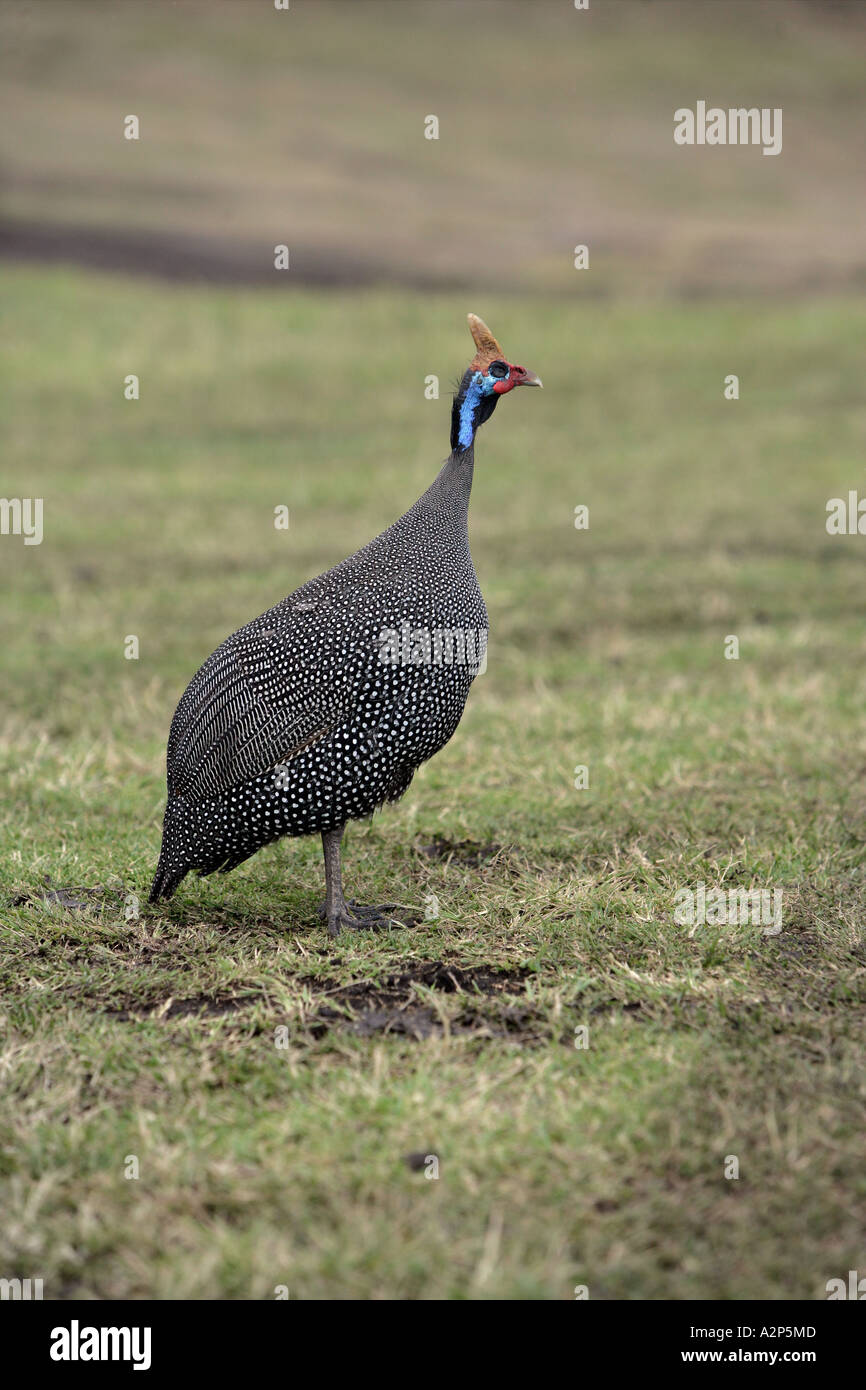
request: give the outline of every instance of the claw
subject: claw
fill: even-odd
[[[398,912],[398,904],[364,905],[353,902],[344,902],[343,907],[329,915],[324,904],[318,910],[319,919],[327,922],[330,937],[338,937],[341,927],[351,930],[399,929],[415,925],[420,920],[416,914],[404,909]]]

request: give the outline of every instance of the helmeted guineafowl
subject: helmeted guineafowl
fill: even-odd
[[[432,485],[401,518],[352,557],[308,582],[222,643],[193,678],[174,713],[167,748],[167,799],[161,853],[149,901],[170,896],[189,870],[228,872],[276,838],[322,832],[326,877],[325,916],[332,936],[344,926],[363,927],[383,922],[385,910],[348,904],[342,890],[340,846],[346,821],[365,817],[404,794],[418,766],[442,748],[455,731],[487,645],[487,615],[469,551],[468,518],[476,429],[490,417],[500,397],[518,385],[541,386],[538,376],[509,362],[482,319],[468,315],[476,352],[452,402],[451,453]]]

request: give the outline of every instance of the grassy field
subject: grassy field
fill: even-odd
[[[45,1297],[270,1298],[281,1284],[296,1298],[570,1298],[579,1284],[594,1298],[823,1297],[826,1280],[864,1264],[864,1235],[864,661],[861,538],[827,536],[824,505],[862,477],[862,303],[627,307],[374,293],[349,296],[179,289],[61,270],[3,274],[2,388],[5,495],[44,497],[44,543],[4,535],[2,818],[1,1273],[45,1278]],[[492,619],[491,657],[452,744],[420,773],[403,802],[349,833],[345,865],[351,896],[440,912],[413,929],[327,940],[315,914],[324,889],[318,841],[281,842],[224,879],[190,880],[158,911],[143,902],[159,846],[165,736],[178,694],[220,638],[387,525],[424,488],[448,450],[448,384],[470,356],[466,309],[484,313],[508,352],[544,375],[546,391],[509,398],[480,436],[471,520],[473,553]],[[783,890],[783,932],[675,925],[674,893],[699,882]],[[439,1180],[428,1180],[410,1154],[439,1156]],[[123,400],[123,377],[140,375],[141,400]],[[740,375],[741,400],[722,399],[727,373]],[[443,400],[423,399],[428,373],[442,379]],[[289,532],[273,528],[276,505],[290,507]],[[573,528],[576,505],[590,507],[589,530]],[[723,658],[727,635],[739,636],[740,660]],[[589,767],[589,789],[574,789],[575,765]],[[123,657],[128,636],[139,637],[139,660]]]

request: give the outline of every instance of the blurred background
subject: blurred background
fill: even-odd
[[[593,1298],[823,1298],[826,1279],[864,1266],[863,1086],[866,793],[863,536],[827,534],[827,500],[864,488],[866,289],[866,5],[799,0],[552,0],[293,0],[285,12],[262,0],[0,0],[0,440],[4,497],[44,499],[43,543],[1,535],[0,982],[3,1012],[0,1274],[45,1277],[47,1297],[267,1297],[286,1279],[293,1297],[568,1297],[585,1281]],[[320,938],[321,854],[315,841],[280,842],[225,878],[186,881],[168,907],[143,905],[158,854],[168,722],[188,679],[222,638],[391,524],[429,484],[449,449],[450,389],[472,356],[468,310],[486,319],[508,355],[543,376],[544,392],[513,392],[479,436],[470,523],[473,556],[491,618],[490,659],[453,742],[420,771],[403,802],[348,833],[346,877],[357,900],[442,905],[411,933],[361,934],[333,952]],[[427,1039],[321,1021],[337,987],[437,960],[511,972],[515,997],[487,999],[484,1026],[459,1027],[467,995],[439,991]],[[783,933],[684,931],[673,922],[673,895],[697,881],[784,892]],[[674,145],[673,113],[696,104],[783,109],[783,150]],[[435,1144],[446,1181],[426,1183],[402,1158]],[[291,1052],[264,1046],[277,1019],[291,1022]],[[118,1180],[124,1154],[142,1155],[142,1183]],[[573,1028],[592,1018],[592,1048],[575,1053]],[[742,1156],[744,1182],[721,1178],[727,1154]],[[290,270],[274,270],[275,245],[290,247]]]
[[[289,242],[293,269],[279,284],[459,286],[597,296],[738,291],[761,294],[863,285],[866,137],[861,113],[866,8],[836,0],[598,0],[582,13],[568,0],[293,0],[289,11],[276,12],[270,0],[32,0],[5,0],[1,7],[4,117],[0,142],[3,253],[189,278],[275,283],[264,247]],[[672,140],[672,111],[701,99],[727,106],[784,108],[784,157],[763,157],[757,149],[677,147]],[[592,275],[574,275],[570,248],[579,241],[591,245]],[[139,114],[143,135],[137,144],[120,138],[125,113]],[[440,139],[423,139],[427,114],[440,119]]]

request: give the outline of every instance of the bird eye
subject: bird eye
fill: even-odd
[[[502,361],[493,361],[488,368],[488,373],[495,378],[501,379],[507,376],[509,371],[508,364]]]

